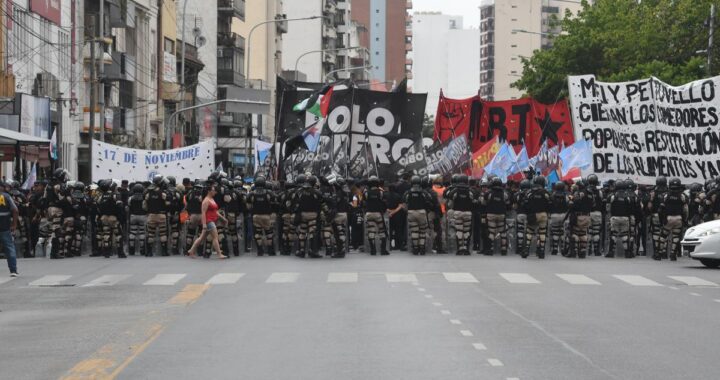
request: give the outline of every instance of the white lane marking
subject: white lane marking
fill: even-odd
[[[488,362],[491,366],[495,367],[499,367],[504,365],[499,359],[491,358],[486,360],[488,361]]]
[[[677,289],[679,288],[675,287],[670,286],[669,289],[674,290],[679,290]]]
[[[690,295],[695,296],[702,296],[700,294],[696,293],[689,293]]]
[[[238,282],[240,278],[246,274],[244,273],[218,273],[209,279],[205,284],[211,285],[234,284]]]
[[[456,325],[460,325],[463,323],[459,320],[455,319],[451,319],[450,322],[452,324]]]
[[[631,285],[636,286],[662,286],[662,285],[654,281],[639,275],[612,275],[616,278]]]
[[[328,274],[327,283],[358,283],[358,272],[346,272],[348,273],[340,272],[333,272]]]
[[[186,276],[186,274],[159,274],[144,283],[143,285],[174,285]]]
[[[15,277],[9,277],[5,278],[0,278],[0,284],[4,284],[5,283],[13,280],[17,278]]]
[[[473,347],[477,350],[487,350],[487,348],[484,344],[480,343],[472,343]]]
[[[418,291],[423,292],[427,291],[426,290],[425,288],[418,288]]]
[[[437,307],[439,307],[443,306],[443,304],[438,302],[433,302],[432,304]]]
[[[432,299],[433,297],[432,295],[428,294],[427,295],[426,293],[425,298]]]
[[[395,283],[396,282],[405,282],[415,283],[419,282],[415,274],[409,273],[386,273],[386,276],[387,282]]]
[[[560,278],[571,284],[576,285],[602,285],[597,281],[592,279],[584,275],[578,274],[555,274]]]
[[[455,272],[444,272],[443,275],[448,282],[455,283],[476,283],[480,282],[470,273],[462,272],[457,273]]]
[[[71,278],[71,275],[47,275],[36,280],[29,283],[29,286],[50,286],[59,285],[63,282]]]
[[[441,314],[444,315],[449,315],[452,313],[448,310],[441,310]]]
[[[716,302],[720,303],[720,299],[714,299],[714,302]]]
[[[689,286],[713,286],[717,287],[719,285],[716,283],[692,276],[667,276],[670,278],[677,281],[684,283]]]
[[[506,380],[521,380],[519,378],[515,377],[511,378],[507,378]]]
[[[470,337],[474,336],[472,332],[469,330],[460,330],[461,335],[468,337]]]
[[[104,275],[91,281],[81,286],[84,287],[107,286],[111,286],[131,277],[133,275]]]
[[[299,273],[293,272],[274,272],[267,278],[266,283],[292,283],[296,282],[299,277]]]
[[[500,273],[501,276],[506,280],[511,283],[522,284],[540,284],[541,282],[526,273]]]

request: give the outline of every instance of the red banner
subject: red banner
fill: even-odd
[[[546,105],[529,98],[504,101],[483,101],[476,97],[467,99],[453,99],[445,98],[441,92],[436,115],[435,130],[435,138],[444,141],[449,138],[463,133],[467,134],[471,149],[474,153],[488,141],[497,136],[503,141],[507,141],[516,148],[517,153],[525,143],[529,157],[535,156],[539,150],[542,143],[547,139],[549,148],[564,142],[566,146],[571,145],[574,141],[573,129],[567,101],[563,100],[554,104]],[[475,113],[480,114],[477,118]]]
[[[61,0],[30,0],[30,7],[31,11],[50,21],[59,26],[61,23]]]

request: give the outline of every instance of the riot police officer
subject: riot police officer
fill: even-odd
[[[387,206],[385,200],[384,192],[380,186],[380,180],[375,176],[371,176],[367,182],[368,187],[364,192],[363,203],[364,201],[366,228],[366,234],[369,243],[371,255],[376,255],[376,238],[380,238],[380,251],[381,255],[389,255],[387,248],[387,232],[384,215],[387,210]]]
[[[146,249],[145,245],[146,239],[147,211],[145,208],[144,195],[145,189],[141,183],[137,183],[132,186],[130,195],[128,201],[129,220],[128,239],[129,255],[135,255],[136,251],[144,257]]]
[[[530,247],[526,247],[526,236],[527,214],[528,213],[527,206],[527,198],[532,187],[532,182],[528,179],[524,179],[520,182],[519,191],[515,194],[515,198],[514,202],[517,208],[517,211],[515,219],[515,226],[516,234],[515,238],[516,242],[515,246],[517,250],[516,254],[524,255],[529,248]]]
[[[336,209],[335,216],[332,221],[333,225],[333,229],[337,237],[337,250],[333,258],[341,258],[345,257],[348,225],[348,215],[351,210],[352,197],[346,182],[342,177],[338,177],[335,182],[335,189]]]
[[[286,181],[284,190],[280,195],[279,204],[280,202],[280,211],[282,222],[282,226],[280,244],[280,250],[281,254],[287,256],[292,254],[297,238],[296,227],[294,223],[294,211],[296,207],[294,203],[294,194],[297,189],[295,183],[292,181]],[[296,178],[298,184],[302,185],[306,179],[303,173]]]
[[[43,198],[43,207],[46,211],[47,217],[50,223],[51,239],[51,259],[61,259],[65,257],[65,237],[62,229],[63,215],[62,208],[62,203],[67,195],[65,189],[65,185],[67,181],[67,173],[63,168],[58,168],[53,173],[50,184],[46,186]]]
[[[629,193],[628,182],[623,180],[616,182],[614,193],[610,197],[609,201],[610,205],[610,211],[611,233],[608,251],[604,257],[614,257],[616,250],[616,243],[619,238],[621,240],[622,254],[627,258],[631,258],[631,253],[628,249],[628,244],[630,237],[630,217],[632,213],[632,201]]]
[[[274,204],[275,204],[274,195],[266,186],[266,179],[262,175],[255,178],[253,190],[248,194],[247,203],[248,210],[252,213],[253,231],[253,236],[257,246],[257,256],[263,256],[267,250],[268,255],[275,254],[270,250],[273,243],[272,217]]]
[[[118,257],[122,259],[126,257],[120,246],[122,237],[121,235],[119,219],[123,205],[119,194],[113,189],[112,180],[107,179],[98,181],[98,188],[100,192],[97,203],[97,213],[100,220],[101,229],[100,234],[100,249],[101,253],[104,257],[109,258],[113,250],[117,250]]]
[[[533,235],[537,235],[536,253],[538,258],[545,259],[545,242],[547,234],[548,212],[550,204],[550,196],[546,188],[546,180],[544,176],[537,176],[533,178],[533,187],[529,192],[526,198],[526,203],[525,208],[527,212],[526,239],[525,251],[523,257],[525,259],[528,255],[528,250],[533,239]]]
[[[660,237],[662,233],[662,225],[659,213],[659,206],[667,192],[667,178],[662,176],[657,178],[656,179],[656,185],[650,195],[649,207],[650,217],[651,240],[653,244],[653,252],[660,251],[659,242],[660,244]],[[661,256],[667,256],[664,252]]]
[[[402,202],[407,209],[407,218],[411,243],[412,255],[425,255],[425,251],[426,233],[428,226],[427,212],[433,207],[431,196],[428,192],[422,189],[422,179],[418,176],[411,177],[411,188],[403,196]]]
[[[226,241],[228,245],[232,244],[232,251],[234,256],[239,256],[240,250],[239,231],[243,231],[239,227],[239,223],[242,219],[242,214],[245,207],[245,195],[242,180],[236,180],[232,182],[232,187],[224,196],[226,218],[228,221],[227,229],[230,236]],[[230,250],[228,246],[228,253]]]
[[[336,197],[335,189],[325,177],[320,177],[320,183],[321,205],[320,216],[321,228],[320,228],[322,240],[325,247],[325,256],[334,256],[335,242],[333,221],[335,217],[338,200]]]
[[[565,223],[570,202],[566,188],[566,184],[561,181],[554,183],[550,201],[549,214],[549,225],[551,244],[551,255],[556,255],[560,252],[564,252],[564,250],[561,246],[565,240]]]
[[[455,232],[457,244],[457,255],[470,255],[469,247],[471,231],[472,213],[477,203],[477,198],[470,188],[467,175],[462,174],[457,176],[457,184],[446,192],[449,207],[452,211],[452,222]]]
[[[676,261],[680,251],[680,243],[683,227],[687,225],[688,217],[688,197],[683,193],[684,187],[679,178],[672,178],[669,183],[668,192],[666,192],[660,204],[659,209],[660,220],[663,225],[662,233],[660,237],[659,252],[656,252],[653,259],[658,260],[670,249],[670,261]],[[670,245],[668,245],[668,238],[671,237]]]
[[[506,214],[511,205],[510,195],[505,190],[502,181],[499,177],[495,176],[490,181],[490,190],[482,195],[482,203],[485,208],[489,238],[492,243],[488,247],[484,247],[485,255],[492,255],[494,252],[494,242],[500,240],[500,252],[504,257],[507,253],[507,248],[508,244],[507,235]]]
[[[158,175],[153,178],[152,184],[148,189],[145,196],[144,207],[147,211],[148,215],[147,220],[147,257],[153,256],[153,252],[155,245],[156,234],[161,244],[161,256],[169,256],[167,248],[168,231],[167,226],[167,212],[170,207],[170,201],[168,194],[165,190],[165,182],[162,176]]]
[[[83,182],[75,181],[71,194],[72,200],[74,220],[73,232],[74,232],[73,240],[69,244],[74,256],[80,256],[81,254],[83,240],[87,232],[87,225],[89,216],[90,206],[88,198],[85,192],[85,186]]]
[[[322,205],[322,193],[316,189],[317,179],[315,176],[308,176],[301,188],[294,193],[294,201],[295,211],[294,221],[297,226],[298,236],[298,251],[295,256],[303,258],[307,253],[310,258],[322,258],[318,254],[313,246],[308,254],[306,250],[308,239],[312,239],[315,235]]]
[[[576,190],[572,194],[570,205],[570,212],[569,216],[570,220],[571,240],[568,246],[569,250],[567,257],[574,257],[585,258],[588,240],[587,234],[590,223],[590,213],[595,203],[592,192],[586,190],[586,182],[582,179],[575,183]]]
[[[182,191],[182,184],[179,190],[175,177],[171,176],[166,177],[167,185],[167,195],[169,206],[167,211],[168,229],[169,236],[168,245],[169,254],[175,255],[179,255],[180,251],[180,212],[184,209]]]
[[[594,202],[590,215],[590,226],[588,232],[588,239],[590,243],[589,251],[588,255],[602,256],[601,238],[603,226],[605,207],[603,203],[603,196],[602,192],[599,188],[600,183],[596,174],[589,174],[586,180],[587,184],[587,191],[591,193],[593,198]]]

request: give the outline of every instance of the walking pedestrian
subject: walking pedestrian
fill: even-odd
[[[8,265],[11,277],[18,277],[16,250],[13,238],[13,234],[17,225],[19,214],[17,207],[8,193],[3,189],[0,195],[0,243],[2,246]],[[2,184],[3,188],[7,187],[4,181]]]
[[[211,185],[208,189],[207,193],[204,198],[201,207],[201,213],[203,229],[199,237],[194,242],[187,255],[193,258],[197,257],[195,253],[199,245],[204,243],[208,236],[210,236],[212,241],[212,245],[218,255],[218,259],[226,259],[227,257],[221,252],[217,227],[217,223],[219,219],[223,220],[224,222],[228,222],[223,216],[218,213],[219,208],[214,199],[217,193],[216,185]]]

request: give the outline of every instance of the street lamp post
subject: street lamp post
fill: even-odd
[[[355,46],[353,47],[347,47],[331,49],[326,49],[314,50],[308,51],[302,54],[296,59],[295,66],[295,81],[299,80],[298,79],[298,66],[300,59],[309,54],[314,53],[330,52],[348,50],[360,49],[364,49],[366,50],[368,49],[362,46]]]
[[[273,23],[306,20],[311,20],[321,18],[325,18],[325,16],[311,16],[307,17],[293,18],[290,19],[282,18],[263,21],[255,25],[251,28],[246,42],[247,46],[246,50],[247,54],[247,63],[245,69],[245,78],[247,84],[250,80],[251,46],[251,41],[252,35],[256,28],[262,25]],[[252,125],[249,126],[250,132],[249,137],[246,129],[246,135],[245,133],[246,146],[245,175],[249,175],[250,166],[250,162],[249,158],[250,154],[250,140],[252,137]]]

